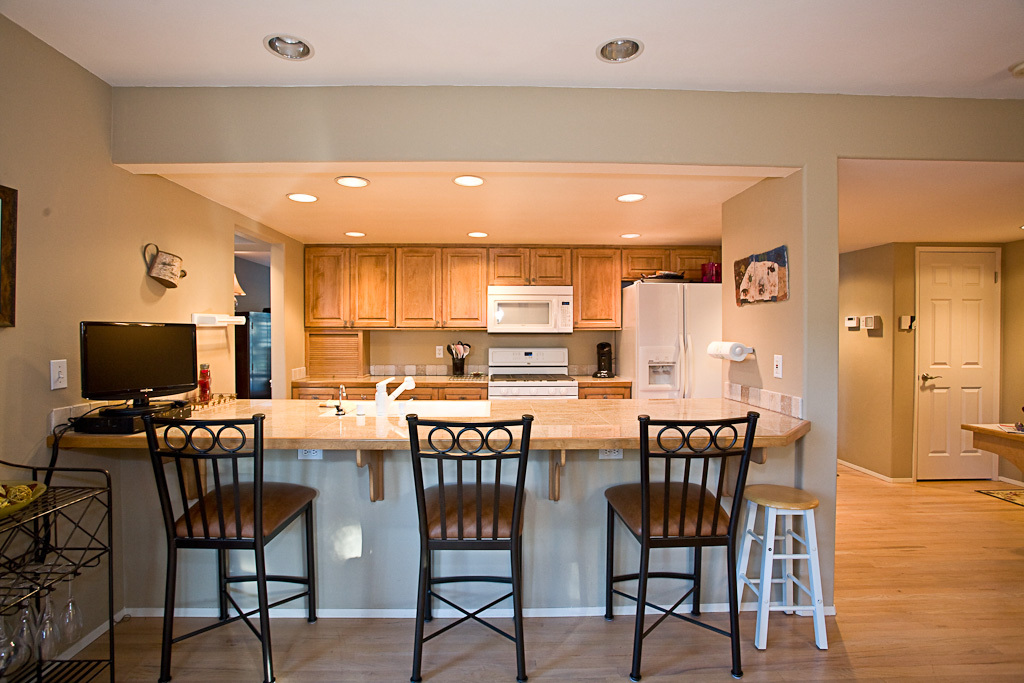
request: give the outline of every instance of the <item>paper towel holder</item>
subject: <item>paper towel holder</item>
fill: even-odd
[[[735,362],[740,362],[745,360],[750,355],[756,355],[755,349],[738,342],[713,341],[708,346],[707,352],[709,356]]]

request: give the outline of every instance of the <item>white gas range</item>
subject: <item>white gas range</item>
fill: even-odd
[[[490,400],[519,398],[542,399],[578,399],[577,381],[568,375],[568,352],[567,348],[533,347],[515,348],[490,348],[488,352],[489,371],[488,396]]]

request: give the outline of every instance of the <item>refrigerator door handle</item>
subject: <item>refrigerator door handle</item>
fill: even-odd
[[[681,398],[691,398],[693,365],[692,364],[693,360],[691,347],[692,343],[691,334],[680,335],[680,347],[682,356],[679,363],[681,369],[685,375],[681,382],[682,386]]]

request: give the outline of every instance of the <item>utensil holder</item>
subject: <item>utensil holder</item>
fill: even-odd
[[[452,376],[460,376],[465,375],[465,358],[452,358]]]

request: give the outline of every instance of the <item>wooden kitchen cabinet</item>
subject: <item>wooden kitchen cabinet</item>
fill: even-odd
[[[633,281],[642,277],[655,275],[659,271],[669,270],[670,256],[670,250],[666,248],[623,248],[622,253],[622,279]]]
[[[578,248],[573,250],[574,260],[573,267],[574,329],[620,329],[621,322],[621,250],[613,248]]]
[[[397,328],[434,328],[440,326],[442,319],[442,249],[437,247],[397,247],[396,252],[396,310]]]
[[[447,328],[465,329],[486,328],[487,322],[487,298],[486,300],[488,250],[484,248],[468,247],[462,248],[455,247],[442,249],[442,325]]]
[[[680,273],[687,279],[693,281],[700,281],[702,276],[702,264],[710,262],[721,262],[721,249],[713,247],[681,247],[669,249],[669,270]]]
[[[631,398],[631,390],[627,387],[612,387],[592,386],[586,387],[582,386],[578,388],[579,399],[627,399]]]
[[[395,327],[395,249],[391,247],[375,247],[361,248],[312,246],[305,249],[305,323],[307,327],[329,327],[352,328]]]
[[[488,249],[488,283],[492,285],[529,285],[566,286],[572,284],[572,268],[571,249],[558,247],[499,247]]]
[[[331,400],[337,400],[339,391],[336,389],[325,388],[295,387],[292,390],[292,399],[319,400],[324,401]]]
[[[487,387],[447,387],[440,390],[442,400],[487,400]]]
[[[347,247],[307,247],[305,251],[305,279],[304,283],[305,321],[306,327],[347,327],[349,322],[348,307],[348,289],[347,280],[349,273],[348,261],[349,251]]]

